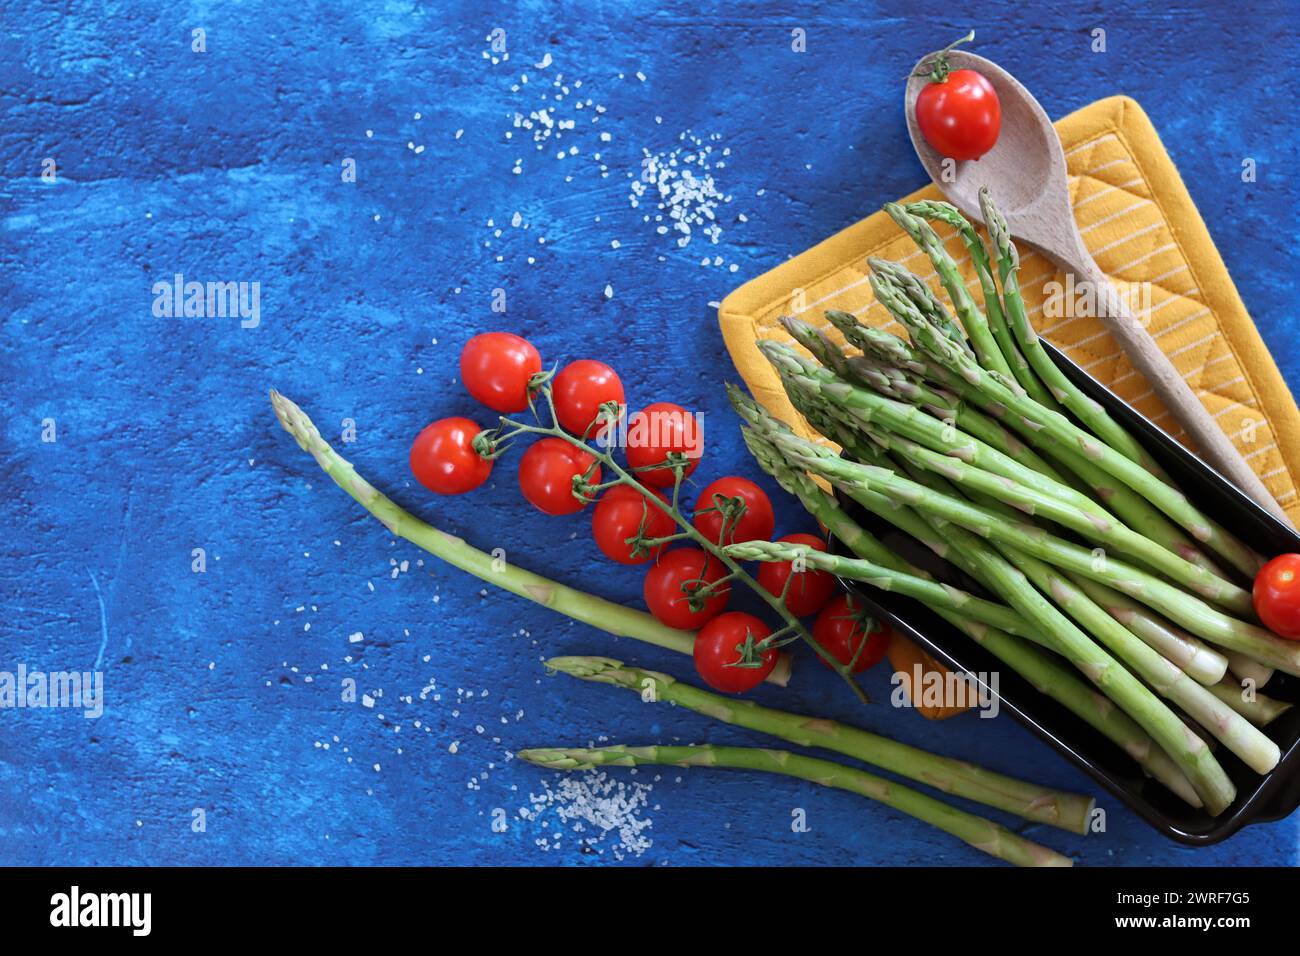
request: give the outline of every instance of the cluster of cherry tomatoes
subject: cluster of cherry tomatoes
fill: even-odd
[[[740,666],[743,645],[756,646],[772,633],[768,625],[753,614],[726,610],[730,597],[726,566],[700,547],[665,548],[678,526],[668,513],[650,505],[639,490],[621,483],[603,492],[592,511],[592,534],[599,551],[615,562],[632,565],[654,561],[644,579],[643,594],[647,608],[662,623],[673,628],[697,630],[693,659],[702,678],[716,689],[737,694],[757,686],[770,674],[778,659],[774,647],[758,652],[759,666]],[[817,615],[811,631],[815,640],[841,663],[860,673],[881,660],[889,640],[885,626],[875,624],[848,595],[837,595],[833,576],[821,570],[794,570],[791,562],[765,562],[758,568],[758,583],[775,596],[785,595],[786,608],[796,617]],[[503,415],[524,411],[544,379],[540,354],[529,341],[508,332],[488,332],[469,339],[460,355],[460,376],[470,395]],[[545,436],[532,443],[519,460],[518,481],[525,499],[547,515],[578,513],[590,503],[574,494],[575,484],[598,486],[602,475],[595,456],[563,438]],[[648,406],[638,414],[663,426],[647,429],[641,441],[628,441],[625,454],[629,470],[666,505],[679,469],[684,480],[696,469],[703,454],[702,435],[686,426],[688,412],[676,404],[663,402]],[[494,461],[479,454],[472,442],[482,429],[467,417],[437,420],[419,433],[410,450],[410,466],[419,483],[439,494],[462,494],[486,482]],[[709,540],[723,545],[753,540],[771,540],[776,525],[772,504],[760,486],[740,476],[727,476],[710,483],[696,498],[691,524]],[[601,412],[612,404],[625,407],[624,387],[615,371],[600,361],[585,359],[570,362],[549,380],[557,424],[575,437],[590,438],[611,426]],[[824,540],[809,534],[790,534],[778,540],[825,550]],[[702,599],[690,600],[700,588],[709,588]],[[719,502],[731,503],[728,520]]]

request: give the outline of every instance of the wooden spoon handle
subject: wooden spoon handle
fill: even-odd
[[[1254,470],[1250,467],[1143,325],[1133,316],[1106,276],[1089,256],[1085,256],[1080,278],[1087,280],[1098,293],[1095,297],[1100,319],[1117,341],[1131,362],[1147,379],[1155,392],[1191,438],[1207,462],[1251,498],[1290,525],[1290,519],[1274,499]]]

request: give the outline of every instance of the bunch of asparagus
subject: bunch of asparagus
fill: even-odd
[[[926,253],[953,306],[951,313],[923,281],[896,263],[869,259],[874,296],[907,331],[910,342],[832,310],[823,329],[789,317],[784,327],[806,352],[776,341],[759,342],[797,411],[847,455],[802,438],[734,388],[731,401],[745,422],[745,442],[759,463],[855,554],[852,559],[776,542],[749,542],[731,547],[732,556],[748,560],[793,561],[917,598],[1132,755],[1148,773],[1186,801],[1216,815],[1232,803],[1236,791],[1214,751],[1221,746],[1259,774],[1268,772],[1280,758],[1278,747],[1261,729],[1285,707],[1253,691],[1275,670],[1300,675],[1300,645],[1279,638],[1256,623],[1247,587],[1262,558],[1186,499],[1126,429],[1069,381],[1037,339],[1018,288],[1018,256],[1003,220],[985,191],[980,196],[993,254],[970,223],[948,203],[888,204],[885,210]],[[982,585],[986,598],[938,582],[894,553],[849,517],[813,475],[919,542]],[[984,298],[981,311],[930,221],[954,226],[970,256]],[[828,334],[832,325],[846,346]]]

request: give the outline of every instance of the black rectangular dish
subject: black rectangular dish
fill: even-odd
[[[1018,720],[1086,772],[1164,835],[1188,845],[1206,845],[1222,841],[1248,824],[1280,820],[1300,806],[1300,707],[1292,708],[1263,730],[1280,747],[1282,759],[1271,773],[1260,776],[1221,747],[1216,755],[1239,791],[1236,801],[1217,818],[1186,804],[1146,777],[1126,753],[1060,704],[1033,689],[1029,683],[920,602],[846,580],[841,582],[899,631],[954,671],[976,675],[997,672],[1001,702]],[[1195,504],[1265,556],[1300,551],[1300,535],[1281,522],[1046,342],[1042,343],[1068,377],[1134,435]],[[978,584],[838,492],[839,501],[857,521],[901,554],[947,582],[979,594],[986,593]],[[1267,685],[1268,695],[1300,704],[1300,680],[1277,672]],[[848,554],[842,543],[832,539],[831,550]]]

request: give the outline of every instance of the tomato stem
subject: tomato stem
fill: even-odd
[[[935,83],[942,83],[946,81],[951,71],[951,67],[948,61],[947,54],[961,44],[973,41],[975,37],[975,32],[973,28],[969,33],[950,44],[936,54],[928,69],[924,66],[913,75],[930,77],[931,81]]]
[[[671,503],[666,501],[615,461],[611,450],[594,448],[585,440],[570,434],[559,426],[550,386],[544,383],[540,391],[551,414],[551,426],[535,425],[523,424],[502,415],[494,441],[499,442],[523,433],[559,438],[590,453],[599,465],[616,477],[601,485],[602,489],[623,484],[635,490],[654,506],[669,516],[683,532],[672,537],[688,539],[722,564],[730,573],[712,584],[701,581],[702,586],[687,595],[689,604],[701,596],[717,593],[718,586],[733,579],[743,583],[753,591],[781,617],[783,625],[777,633],[792,632],[809,645],[849,686],[862,703],[869,704],[870,700],[853,675],[851,667],[843,664],[813,639],[811,633],[786,607],[783,595],[773,595],[729,556],[718,542],[711,541],[684,516],[678,506],[680,489],[683,482],[682,469],[675,468],[675,479]],[[722,539],[735,527],[747,506],[743,498],[715,495],[712,509],[724,516]],[[575,477],[575,496],[579,496]]]

